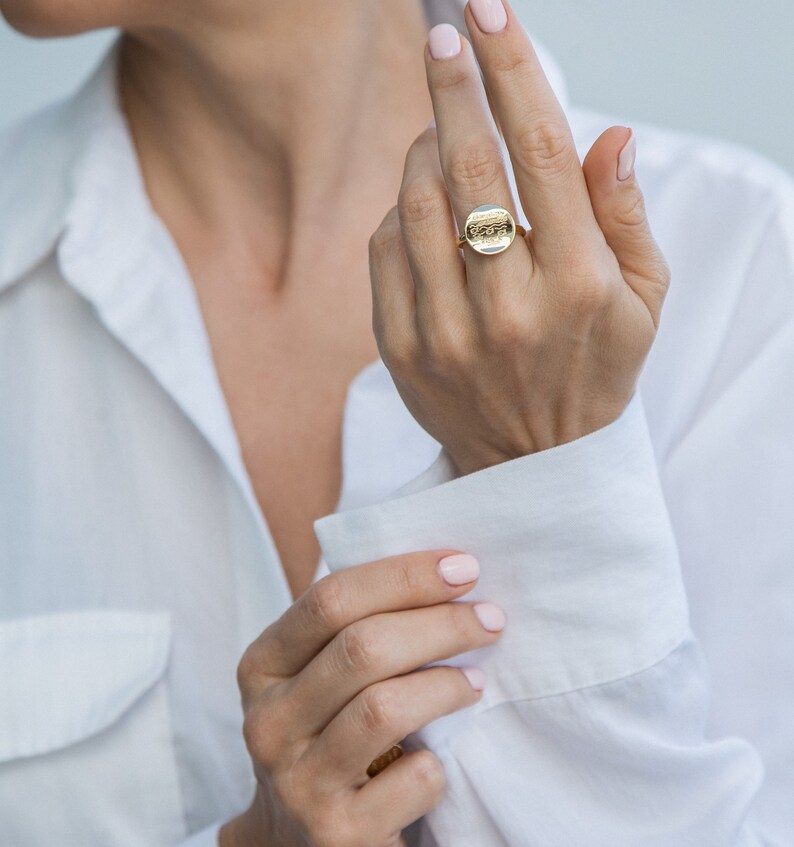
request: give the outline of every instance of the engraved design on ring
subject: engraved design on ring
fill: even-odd
[[[383,771],[394,762],[403,756],[403,748],[399,745],[395,745],[373,761],[367,769],[367,776],[373,778]]]
[[[467,242],[476,252],[487,255],[492,255],[505,251],[512,243],[516,235],[526,236],[526,230],[521,226],[516,224],[510,212],[498,205],[482,205],[473,210],[468,216],[465,223],[463,235],[458,236],[457,241],[458,247],[463,247]]]

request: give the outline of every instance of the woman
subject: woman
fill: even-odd
[[[644,128],[637,132],[653,239],[634,168],[635,134],[570,106],[550,59],[546,77],[513,10],[500,0],[471,0],[464,10],[406,2],[225,0],[0,1],[9,22],[30,34],[55,35],[114,25],[126,34],[83,92],[6,134],[0,142],[0,340],[2,507],[0,841],[16,845],[512,845],[742,845],[794,843],[792,534],[791,367],[794,362],[792,184],[766,163],[721,145]]]

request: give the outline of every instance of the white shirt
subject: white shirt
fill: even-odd
[[[794,845],[794,189],[788,177],[756,156],[715,141],[639,126],[639,171],[652,223],[675,275],[660,333],[629,408],[615,424],[570,444],[453,480],[443,453],[406,412],[382,363],[369,365],[350,385],[344,424],[344,482],[339,513],[317,523],[325,559],[333,569],[415,549],[454,548],[476,554],[484,569],[476,594],[504,606],[509,624],[499,645],[469,658],[489,675],[481,704],[433,724],[420,735],[444,763],[449,787],[441,805],[412,829],[413,844],[535,847]],[[171,237],[150,207],[116,94],[113,54],[82,92],[0,136],[0,844],[12,847],[166,847],[215,844],[218,825],[247,808],[255,785],[243,741],[235,669],[244,648],[291,603],[285,577],[247,475],[189,276]],[[557,69],[547,60],[582,153],[613,120],[569,106]]]

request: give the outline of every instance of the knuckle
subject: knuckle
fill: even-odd
[[[479,623],[475,623],[474,614],[470,603],[445,603],[441,608],[446,616],[445,628],[454,635],[454,639],[461,648],[459,652],[465,652],[481,645],[484,632],[482,627]]]
[[[255,680],[260,676],[260,662],[256,656],[253,645],[248,646],[238,663],[236,672],[238,687],[244,697],[248,696],[255,688]]]
[[[654,282],[660,291],[665,292],[670,288],[672,280],[672,273],[669,264],[661,254],[657,254],[657,269],[653,277]]]
[[[360,622],[347,627],[338,637],[338,646],[340,661],[346,673],[360,674],[365,673],[377,665],[381,650],[380,639],[375,629],[364,622]]]
[[[620,206],[616,212],[616,221],[618,225],[626,229],[632,229],[645,228],[647,220],[645,202],[644,197],[641,192],[635,190],[628,202]]]
[[[381,685],[372,685],[360,695],[360,717],[362,726],[369,735],[377,736],[393,727],[400,713],[401,707],[398,696],[391,686]]]
[[[444,66],[444,73],[436,74],[432,82],[433,88],[437,91],[443,91],[474,87],[476,81],[474,75],[468,68],[454,64]]]
[[[473,188],[480,189],[487,189],[497,185],[503,173],[504,166],[501,151],[493,141],[480,141],[466,144],[451,152],[447,165],[447,172],[446,177],[451,189],[465,191]]]
[[[409,224],[418,223],[426,223],[441,220],[447,213],[448,202],[444,194],[443,188],[438,179],[427,176],[413,178],[401,191],[398,198],[398,205],[400,220]]]
[[[521,311],[510,300],[500,300],[492,306],[481,330],[489,348],[501,350],[507,352],[523,352],[527,350],[530,340],[530,328]]]
[[[421,750],[414,755],[412,763],[412,774],[417,788],[423,796],[427,797],[429,802],[434,806],[438,804],[444,795],[446,787],[446,778],[442,764],[434,754],[428,750]]]
[[[346,610],[347,606],[339,576],[334,573],[318,581],[309,591],[306,598],[307,615],[312,620],[318,623],[325,631],[336,632],[343,628],[347,620]]]
[[[492,68],[496,73],[506,75],[511,85],[514,85],[516,78],[526,77],[524,75],[534,75],[534,70],[530,60],[530,56],[525,49],[506,48],[497,51],[491,60]]]
[[[422,592],[422,570],[412,566],[411,556],[401,556],[396,559],[395,565],[386,571],[387,589],[394,598],[414,598]]]
[[[268,767],[278,760],[279,744],[277,731],[265,709],[261,705],[246,711],[243,721],[243,737],[247,748],[252,760],[257,763]]]
[[[378,340],[379,350],[384,363],[393,377],[406,381],[411,378],[416,368],[417,360],[417,353],[414,341],[408,334],[401,331],[392,331],[384,327],[381,331]]]
[[[546,119],[533,119],[530,126],[519,134],[516,145],[519,163],[525,163],[535,169],[554,172],[567,169],[571,161],[571,141],[569,129],[554,118]]]
[[[422,359],[427,370],[435,374],[442,375],[454,373],[465,367],[468,359],[467,346],[464,338],[453,323],[449,322],[436,327],[422,338]]]
[[[402,236],[398,221],[388,217],[369,238],[368,247],[370,259],[376,259],[381,256],[393,254],[391,253],[402,248]]]
[[[266,629],[260,636],[246,648],[238,662],[236,669],[236,677],[243,704],[258,698],[272,686],[278,679],[278,674],[273,671],[272,661],[281,649],[280,639],[274,625]]]
[[[644,298],[650,309],[655,325],[658,329],[661,306],[664,302],[671,286],[672,276],[670,268],[665,258],[657,248],[652,253],[645,267],[651,269],[645,271],[642,276],[648,288],[650,299]]]
[[[600,312],[610,302],[613,288],[611,281],[595,273],[586,276],[576,285],[574,299],[577,312],[581,314],[589,315]]]

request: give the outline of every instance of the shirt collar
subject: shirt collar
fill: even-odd
[[[111,60],[109,55],[80,91],[71,98],[34,115],[0,136],[0,158],[6,178],[0,182],[0,221],[2,225],[2,251],[0,255],[0,288],[15,282],[43,260],[52,252],[64,230],[68,214],[77,194],[81,164],[88,155],[86,144],[100,126],[104,110],[94,109],[100,90],[104,88]]]
[[[27,122],[8,142],[15,184],[5,189],[0,199],[4,251],[0,263],[0,287],[11,284],[44,261],[54,258],[64,280],[92,305],[99,320],[153,375],[224,461],[253,507],[255,500],[228,409],[217,376],[195,291],[173,240],[149,203],[129,129],[119,102],[117,86],[118,42],[81,90],[72,99]]]
[[[0,220],[3,230],[3,251],[0,257],[0,288],[12,284],[56,251],[59,262],[70,266],[78,277],[84,263],[102,267],[107,281],[128,261],[152,215],[137,167],[129,167],[135,156],[126,123],[118,101],[116,82],[118,47],[116,43],[80,90],[72,97],[29,118],[0,139],[0,158],[10,178],[0,188]]]

